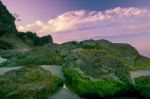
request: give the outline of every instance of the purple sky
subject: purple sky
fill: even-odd
[[[94,0],[86,0],[86,2],[83,0],[1,0],[7,7],[11,13],[15,13],[19,14],[21,21],[16,21],[16,24],[19,31],[31,31],[35,32],[40,36],[51,34],[53,37],[55,42],[60,43],[74,40],[97,39],[106,39],[115,42],[127,43],[131,44],[139,50],[142,54],[146,55],[150,54],[150,17],[150,0]]]

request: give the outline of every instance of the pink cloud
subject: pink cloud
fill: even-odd
[[[56,18],[48,20],[47,22],[43,22],[39,20],[31,24],[28,24],[24,26],[18,26],[18,30],[21,31],[31,31],[35,32],[39,35],[41,36],[49,34],[52,34],[55,42],[59,42],[60,43],[66,41],[75,40],[79,40],[84,39],[93,38],[97,36],[113,36],[117,35],[143,32],[147,32],[150,31],[150,13],[149,9],[140,8],[136,8],[132,7],[124,8],[117,7],[117,8],[105,10],[106,11],[86,11],[84,10],[70,11],[57,16]]]

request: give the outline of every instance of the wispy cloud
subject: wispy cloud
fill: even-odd
[[[35,23],[24,25],[26,26],[19,26],[18,29],[20,31],[33,31],[42,36],[43,35],[51,34],[55,36],[54,37],[55,41],[60,42],[68,41],[69,40],[86,39],[91,38],[97,36],[108,36],[125,34],[129,33],[145,32],[150,31],[150,13],[149,9],[143,8],[137,8],[133,7],[123,8],[118,7],[116,8],[103,11],[88,11],[84,10],[70,11],[57,16],[56,18],[48,20],[47,22],[43,22],[39,20],[38,19]]]

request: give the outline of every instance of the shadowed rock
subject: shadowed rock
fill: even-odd
[[[3,50],[7,49],[26,48],[37,46],[42,46],[49,43],[53,43],[52,37],[50,35],[42,37],[39,37],[35,34],[37,33],[27,32],[18,32],[16,28],[15,22],[15,18],[7,9],[2,3],[0,0],[0,49],[4,49]]]

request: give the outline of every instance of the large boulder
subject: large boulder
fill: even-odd
[[[81,96],[90,96],[103,97],[116,95],[125,93],[125,92],[129,91],[132,85],[131,82],[130,74],[129,73],[127,67],[114,57],[109,54],[105,51],[103,51],[92,49],[84,49],[80,48],[74,50],[66,57],[66,61],[64,64],[64,71],[66,78],[68,86],[75,92],[79,94]]]
[[[109,41],[105,40],[101,39],[103,40],[96,40],[98,41],[92,40],[88,40],[80,42],[79,47],[79,48],[88,49],[94,49],[103,51],[107,51],[106,52],[114,57],[125,65],[128,66],[129,69],[132,70],[146,69],[150,69],[150,58],[145,57],[139,54],[139,52],[132,46],[128,44],[120,43],[113,43]]]
[[[108,53],[114,56],[119,60],[125,63],[130,66],[133,66],[135,63],[136,58],[139,57],[139,54],[137,50],[133,47],[131,45],[118,43],[113,43],[109,41],[105,40],[96,40],[98,41],[92,40],[85,40],[87,41],[82,41],[80,44],[81,47],[85,49],[95,49],[107,51]]]
[[[53,75],[48,71],[44,70],[41,68],[37,66],[36,67],[24,68],[25,67],[16,70],[10,71],[4,74],[4,76],[0,76],[0,95],[1,99],[45,99],[50,95],[57,91],[62,84],[62,80],[58,77]]]

